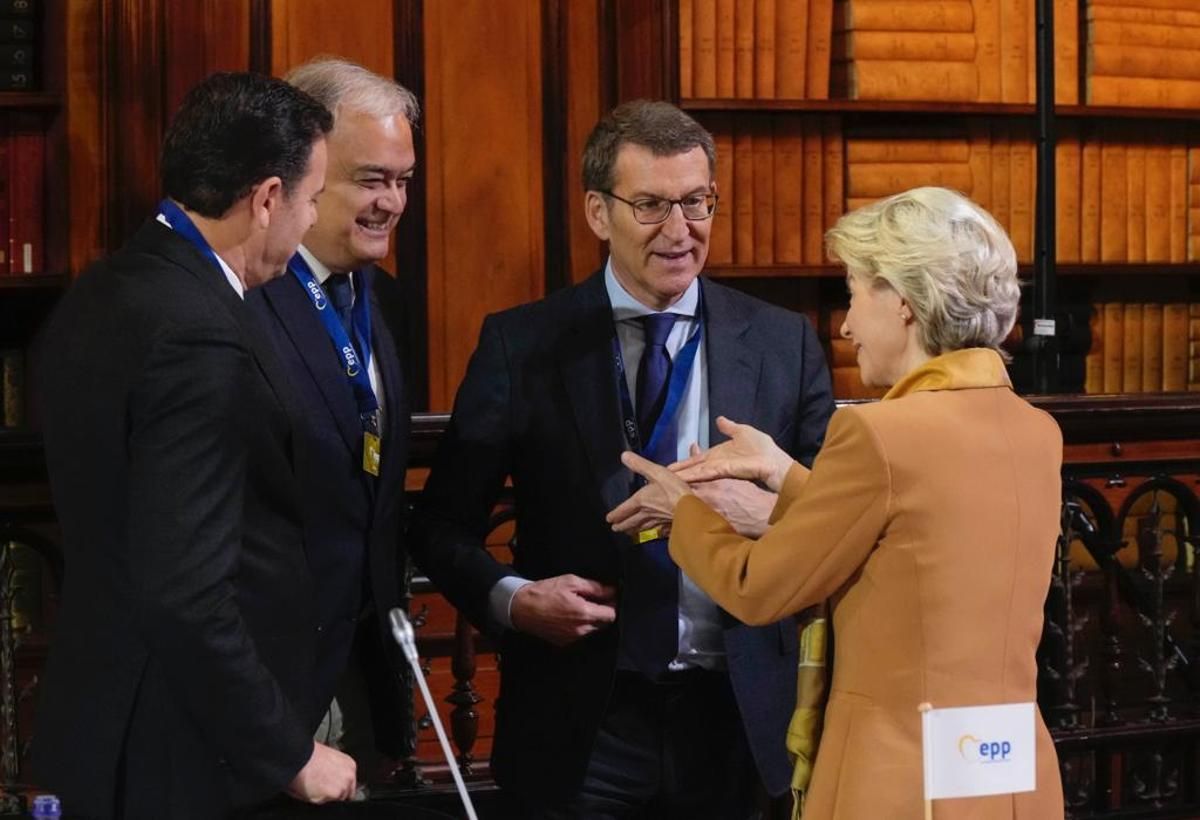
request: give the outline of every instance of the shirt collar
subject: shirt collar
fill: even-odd
[[[227,263],[213,250],[213,255],[217,260],[223,272],[229,283],[240,298],[245,299],[245,288],[241,280]],[[163,213],[159,213],[155,219],[161,223],[174,230]]]
[[[299,245],[298,251],[307,264],[319,283],[323,285],[330,276],[333,275],[331,270],[313,255],[304,245]]]
[[[640,303],[620,284],[614,274],[611,257],[606,262],[604,278],[606,289],[612,308],[615,321],[625,321],[660,312],[673,313],[690,318],[695,318],[699,297],[700,282],[698,276],[679,299],[664,311],[657,311]]]

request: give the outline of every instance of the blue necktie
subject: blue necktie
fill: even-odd
[[[641,544],[633,544],[626,552],[622,600],[622,650],[625,660],[652,681],[661,676],[678,653],[678,604],[679,570],[668,554],[666,538],[660,538]],[[645,346],[636,377],[638,426],[642,447],[646,447],[662,412],[673,365],[665,344],[677,318],[676,314],[651,314],[642,318],[645,334]],[[663,465],[676,461],[677,441],[674,419],[663,419],[671,426],[660,438],[654,452],[642,452],[645,456]]]
[[[353,293],[350,274],[340,274],[334,273],[326,279],[325,286],[331,303],[346,333],[352,344],[355,342],[352,321]]]

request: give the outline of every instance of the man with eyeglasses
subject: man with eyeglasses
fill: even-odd
[[[420,566],[475,624],[499,637],[503,662],[492,768],[517,818],[681,817],[754,818],[760,784],[773,796],[787,792],[790,775],[784,737],[796,696],[797,636],[793,620],[751,628],[726,615],[668,560],[663,531],[644,532],[635,540],[612,533],[604,516],[638,486],[619,458],[629,448],[666,464],[723,439],[715,424],[720,415],[765,429],[800,462],[812,463],[833,408],[828,370],[815,333],[806,319],[701,278],[717,199],[713,137],[692,118],[668,103],[640,101],[621,105],[595,126],[584,151],[585,210],[589,226],[610,248],[606,267],[579,285],[486,319],[425,493],[414,544]],[[748,483],[728,482],[697,490],[744,532],[761,532],[775,497]],[[511,478],[518,514],[513,566],[501,565],[482,549],[486,520],[507,478]]]

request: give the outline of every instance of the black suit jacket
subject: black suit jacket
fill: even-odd
[[[173,230],[150,220],[124,248],[80,277],[64,298],[47,331],[41,365],[46,457],[66,555],[64,587],[35,726],[34,778],[60,795],[69,814],[212,818],[281,790],[308,760],[312,747],[309,715],[314,651],[313,588],[303,547],[286,379],[270,347],[218,267]]]
[[[290,273],[248,294],[247,301],[273,339],[298,401],[293,411],[302,445],[298,472],[304,498],[306,544],[314,574],[321,633],[317,659],[318,679],[316,721],[328,704],[348,660],[361,665],[367,685],[376,737],[380,750],[399,758],[410,752],[412,711],[397,678],[405,668],[403,656],[390,635],[386,613],[400,604],[404,568],[402,531],[407,515],[404,488],[410,420],[406,389],[396,346],[374,297],[374,279],[387,274],[373,267],[363,271],[367,298],[371,298],[372,352],[383,387],[384,428],[380,477],[374,478],[362,471],[362,429],[355,399],[340,358],[301,283]],[[365,607],[372,612],[360,622]]]
[[[618,460],[624,448],[612,344],[615,330],[602,272],[582,284],[486,319],[422,500],[418,534],[409,540],[418,563],[449,598],[477,625],[488,627],[488,593],[498,580],[515,572],[533,580],[569,573],[621,586],[619,551],[629,546],[628,538],[612,533],[603,516],[631,494],[632,476]],[[578,788],[603,711],[617,662],[617,629],[607,629],[561,650],[530,636],[507,630],[502,637],[503,668],[492,769],[501,784],[527,796],[566,797]],[[809,464],[820,446],[833,405],[825,358],[807,319],[703,280],[711,443],[720,441],[714,419],[721,414],[765,430],[799,460]],[[797,638],[793,620],[754,629],[727,618],[724,638],[733,686],[760,773],[773,794],[785,791],[791,776],[783,741],[795,698]],[[489,514],[508,475],[512,477],[518,515],[513,568],[494,562],[481,547]]]

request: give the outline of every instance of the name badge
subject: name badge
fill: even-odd
[[[379,435],[369,431],[363,431],[363,460],[362,467],[364,471],[377,478],[380,474],[381,452],[381,444]]]

